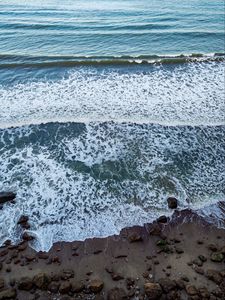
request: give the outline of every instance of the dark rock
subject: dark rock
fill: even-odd
[[[34,239],[34,237],[30,235],[26,232],[24,232],[22,236],[22,239],[25,241],[30,241]]]
[[[4,279],[2,278],[0,278],[0,289],[4,288],[5,284]]]
[[[167,223],[168,219],[165,215],[161,216],[157,219],[158,224],[159,223]]]
[[[117,273],[113,273],[111,276],[114,281],[118,281],[124,279],[124,278],[121,274]]]
[[[222,262],[224,258],[224,255],[222,253],[218,252],[213,252],[210,257],[211,261],[216,262]]]
[[[11,239],[10,241],[9,239],[5,241],[4,244],[6,246],[10,246],[11,244]]]
[[[10,289],[6,289],[0,292],[0,300],[13,299],[15,299],[17,295],[16,290],[14,289],[8,288]]]
[[[85,287],[84,283],[82,281],[72,280],[71,283],[72,289],[71,289],[73,293],[79,293],[83,291]]]
[[[47,290],[47,288],[50,282],[50,277],[45,273],[38,273],[40,274],[35,275],[33,279],[33,282],[35,286],[41,290]]]
[[[210,294],[207,289],[208,288],[203,287],[201,288],[199,288],[199,293],[201,297],[201,299],[209,299],[210,298]]]
[[[59,289],[59,285],[61,285],[57,282],[51,282],[48,286],[48,290],[53,293],[57,293]]]
[[[70,292],[71,288],[71,283],[69,281],[65,281],[61,283],[59,287],[59,292],[62,294],[66,294]]]
[[[183,249],[182,249],[179,247],[175,247],[175,250],[177,254],[181,254],[184,253]]]
[[[18,251],[24,251],[27,247],[28,245],[26,241],[24,241],[18,246],[17,250],[18,248]]]
[[[207,258],[203,255],[199,255],[198,257],[202,262],[206,262],[207,260]]]
[[[16,194],[12,192],[0,192],[0,204],[3,204],[9,201],[12,201],[14,198],[15,200]]]
[[[162,294],[162,289],[160,285],[161,284],[156,283],[152,283],[148,282],[150,283],[145,283],[144,287],[145,293],[147,296],[149,300],[155,300],[160,298]]]
[[[6,249],[2,250],[0,253],[0,257],[2,257],[8,254],[8,250]]]
[[[19,281],[18,285],[18,289],[23,290],[30,291],[33,287],[33,282],[31,278],[27,277],[22,277]]]
[[[177,288],[181,290],[185,288],[185,285],[183,280],[181,279],[180,279],[176,280],[176,282]]]
[[[164,292],[167,293],[172,290],[176,289],[176,283],[175,281],[168,278],[162,278],[158,280],[158,282],[161,286]]]
[[[195,272],[199,274],[204,275],[204,271],[201,267],[195,266],[193,268]]]
[[[17,223],[17,224],[21,224],[20,225],[28,222],[29,218],[28,216],[22,215],[19,219]]]
[[[221,283],[223,279],[219,271],[214,270],[210,269],[209,268],[206,272],[206,277],[211,280],[218,284],[220,284]]]
[[[71,269],[66,269],[68,270],[63,270],[60,275],[62,280],[67,280],[74,277],[74,271]]]
[[[198,291],[195,286],[191,285],[187,285],[186,287],[186,291],[188,295],[193,296],[198,295]]]
[[[209,244],[208,247],[208,249],[214,252],[216,252],[218,249],[216,245],[214,244]]]
[[[95,280],[91,280],[89,284],[89,289],[92,291],[90,292],[96,293],[100,292],[102,289],[104,285],[103,281],[99,279],[93,279]]]
[[[31,254],[29,256],[28,254],[25,256],[26,260],[30,262],[35,260],[36,258],[36,256]]]
[[[178,200],[174,197],[170,197],[167,199],[168,207],[171,209],[176,209],[178,205]]]
[[[161,227],[158,225],[160,224],[155,223],[151,224],[148,228],[148,230],[150,235],[154,235],[159,236],[161,233]]]
[[[223,246],[220,250],[220,254],[221,252],[224,256],[225,254],[225,246]]]
[[[45,252],[39,251],[38,254],[37,253],[39,259],[48,259],[49,257],[49,255]]]
[[[130,243],[143,241],[143,239],[141,235],[135,232],[131,233],[128,237],[128,239]]]

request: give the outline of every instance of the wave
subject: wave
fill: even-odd
[[[91,68],[79,68],[70,72],[62,78],[55,80],[40,80],[5,86],[0,86],[1,109],[0,114],[0,127],[3,128],[27,124],[37,124],[51,122],[83,122],[88,123],[92,121],[108,121],[138,123],[155,123],[167,126],[187,125],[196,126],[201,125],[208,126],[225,125],[224,92],[224,62],[219,63],[215,62],[181,65],[175,65],[168,67],[164,65],[147,68],[135,68],[129,71],[125,68],[105,68],[101,69]]]
[[[0,235],[0,243],[9,238],[16,243],[19,234],[17,222],[21,214],[29,215],[32,233],[37,237],[36,250],[48,250],[55,241],[66,241],[81,240],[92,237],[108,236],[117,233],[124,227],[134,225],[142,225],[153,220],[161,214],[170,215],[166,200],[169,195],[175,195],[179,200],[179,208],[191,208],[200,210],[223,199],[225,194],[225,172],[224,168],[225,158],[225,147],[224,142],[225,126],[212,127],[198,126],[165,127],[160,125],[144,124],[120,124],[112,122],[84,124],[80,123],[53,123],[0,130],[0,190],[6,189],[17,192],[16,204],[6,204],[1,211],[0,220],[2,225]],[[210,210],[211,215],[215,213],[216,225],[222,221],[223,216],[218,214],[215,210]]]
[[[224,61],[225,53],[212,53],[208,54],[198,53],[194,53],[189,55],[161,55],[149,55],[127,56],[38,56],[14,55],[4,54],[0,54],[0,68],[37,67],[43,68],[56,67],[64,67],[87,66],[102,66],[131,65],[166,64],[178,64],[194,62],[199,62]]]

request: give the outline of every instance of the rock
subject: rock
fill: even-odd
[[[225,254],[225,246],[223,246],[220,250],[220,254],[221,252],[224,256]]]
[[[159,223],[167,223],[168,219],[165,215],[161,216],[157,219],[158,224]]]
[[[104,285],[103,281],[99,279],[95,279],[90,281],[89,287],[91,291],[91,292],[96,293],[100,292],[102,289]]]
[[[28,222],[29,218],[28,216],[22,215],[19,219],[17,223],[17,224],[21,224],[20,225]]]
[[[48,290],[53,293],[57,293],[59,289],[59,285],[61,285],[57,282],[51,282],[48,286]]]
[[[162,231],[160,226],[158,225],[160,224],[154,223],[152,224],[148,227],[149,234],[152,235],[158,236],[162,233],[160,232]]]
[[[143,241],[143,239],[141,235],[135,232],[131,233],[128,237],[128,239],[130,243]]]
[[[121,274],[117,273],[113,273],[112,275],[111,273],[111,276],[114,281],[118,281],[124,279],[124,278]]]
[[[71,283],[72,288],[71,289],[73,293],[79,293],[83,291],[85,287],[84,283],[82,281],[72,280]]]
[[[181,254],[184,253],[184,250],[179,247],[175,247],[175,250],[177,254]]]
[[[199,293],[201,297],[201,299],[209,299],[210,298],[210,294],[207,289],[208,288],[203,287],[201,288],[199,288]]]
[[[6,249],[2,250],[0,253],[0,257],[2,257],[8,254],[8,250]]]
[[[147,296],[149,300],[155,300],[160,298],[162,294],[162,289],[160,285],[161,284],[156,283],[152,283],[148,282],[150,283],[145,283],[144,287],[145,293]]]
[[[203,255],[199,255],[198,257],[203,263],[207,261],[207,258]]]
[[[5,284],[4,279],[2,278],[0,278],[0,289],[4,288]]]
[[[174,197],[170,197],[167,199],[168,207],[171,209],[176,209],[178,205],[178,200]]]
[[[34,261],[36,258],[36,256],[32,254],[28,255],[29,254],[25,255],[26,260],[29,262]]]
[[[47,290],[47,288],[50,282],[50,279],[48,275],[44,273],[40,273],[36,275],[35,275],[33,279],[33,282],[35,286],[41,290]]]
[[[204,275],[204,271],[201,267],[195,266],[192,268],[194,269],[196,273],[203,275]]]
[[[216,245],[214,244],[209,244],[208,247],[208,249],[214,252],[216,252],[218,249]]]
[[[110,289],[107,296],[107,300],[122,300],[127,299],[126,292],[125,293],[124,289],[116,287],[111,289]]]
[[[71,288],[71,283],[69,281],[65,281],[61,283],[59,287],[59,292],[62,294],[68,294],[66,293],[70,292]]]
[[[31,278],[27,277],[22,277],[19,281],[18,285],[18,289],[20,290],[24,290],[29,291],[33,288],[33,282]]]
[[[191,285],[187,285],[186,287],[186,291],[188,295],[193,296],[198,295],[198,291],[195,286]]]
[[[0,192],[0,204],[3,204],[9,201],[11,201],[15,199],[16,195],[15,193],[11,192]]]
[[[162,288],[164,292],[168,293],[170,291],[176,289],[176,283],[175,281],[168,278],[162,278],[158,280],[158,281]]]
[[[218,284],[220,284],[221,283],[223,279],[219,271],[214,270],[210,269],[209,268],[206,272],[206,277],[211,280]]]
[[[38,254],[37,253],[39,259],[48,259],[49,257],[49,255],[45,252],[39,251]]]
[[[30,235],[26,232],[24,232],[22,236],[22,239],[25,241],[30,241],[34,239],[34,237]]]
[[[60,274],[62,280],[67,280],[74,277],[74,271],[71,269],[65,269],[67,270],[63,270]]]
[[[210,259],[212,260],[210,261],[217,262],[222,262],[224,258],[224,255],[222,253],[218,252],[214,252],[213,254],[212,252]]]
[[[16,290],[14,289],[8,288],[10,289],[6,289],[0,292],[0,300],[13,299],[15,299],[17,295]]]

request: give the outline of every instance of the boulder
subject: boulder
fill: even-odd
[[[70,292],[71,288],[71,283],[69,281],[65,281],[61,283],[59,287],[59,292],[62,294],[66,294]]]
[[[91,280],[89,286],[91,292],[95,293],[99,293],[102,289],[104,285],[103,281],[99,279],[93,279],[95,280]]]
[[[161,284],[156,283],[152,283],[148,282],[150,283],[145,283],[144,287],[145,291],[145,293],[147,296],[149,300],[155,300],[160,298],[162,294],[162,289],[160,285]]]
[[[11,192],[0,192],[0,204],[3,204],[9,201],[11,201],[15,199],[16,195],[15,193]]]
[[[57,282],[51,282],[48,286],[48,290],[53,293],[57,293],[59,289],[59,285],[61,285]]]
[[[75,293],[79,293],[83,291],[85,287],[84,283],[82,281],[72,280],[71,279],[72,292]]]
[[[213,252],[210,257],[211,261],[216,262],[222,262],[224,258],[224,255],[222,253],[218,252]]]
[[[27,277],[23,277],[19,280],[18,284],[18,288],[19,290],[23,290],[30,291],[33,287],[33,282],[31,278]]]
[[[158,223],[167,223],[168,219],[165,215],[161,215],[163,216],[160,216],[157,220]]]
[[[189,296],[193,296],[198,295],[198,291],[195,286],[191,285],[187,285],[186,287],[186,291]]]
[[[158,280],[158,281],[162,288],[165,293],[167,293],[172,290],[176,289],[176,283],[175,281],[168,278],[162,278]]]
[[[15,289],[14,289],[8,288],[10,289],[6,289],[0,292],[0,300],[15,299],[17,294]]]
[[[218,284],[220,284],[221,283],[223,279],[219,271],[214,270],[210,269],[209,268],[206,272],[206,277],[211,280]]]
[[[47,288],[51,280],[50,279],[48,275],[44,273],[40,273],[36,275],[35,275],[33,279],[33,282],[35,286],[41,290],[47,290]]]
[[[113,288],[108,291],[107,300],[122,300],[127,299],[126,292],[125,293],[124,289],[116,287],[114,288]]]
[[[170,197],[167,199],[168,207],[171,209],[176,209],[178,205],[178,200],[174,197]]]

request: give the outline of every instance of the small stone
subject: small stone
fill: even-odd
[[[59,283],[57,282],[51,282],[48,286],[48,290],[53,293],[57,293],[59,289]]]
[[[30,291],[33,287],[33,282],[31,278],[27,277],[22,277],[19,282],[18,285],[18,289],[23,290]]]
[[[72,292],[77,293],[79,293],[83,291],[85,287],[84,283],[81,281],[77,281],[73,280],[71,283],[72,288]]]
[[[187,285],[186,287],[186,291],[188,295],[193,296],[194,296],[198,294],[198,292],[195,286],[191,285]]]
[[[139,242],[143,241],[143,239],[141,235],[137,233],[133,232],[135,233],[130,234],[128,237],[128,239],[130,243]]]
[[[222,262],[224,258],[224,255],[222,253],[218,252],[214,252],[213,254],[212,252],[210,259],[212,260],[210,261],[217,262]]]
[[[158,281],[162,288],[165,293],[167,293],[172,290],[176,289],[176,283],[175,281],[168,278],[162,278],[158,280]]]
[[[15,199],[16,195],[15,193],[11,192],[0,192],[0,204],[3,204],[9,201],[11,201]]]
[[[148,282],[150,283],[145,283],[144,287],[145,293],[148,297],[149,300],[155,300],[160,298],[162,294],[162,289],[160,285],[161,284],[156,283],[152,283]]]
[[[39,251],[38,254],[37,253],[39,259],[44,259],[44,260],[49,258],[49,255],[45,252]]]
[[[157,219],[158,224],[159,223],[167,223],[168,219],[165,215],[161,216]]]
[[[36,287],[42,290],[46,290],[50,282],[50,279],[48,275],[44,273],[40,273],[36,275],[35,275],[33,279],[33,282]]]
[[[175,247],[175,250],[177,254],[181,254],[184,253],[183,249],[179,248],[180,247]]]
[[[214,244],[209,244],[208,247],[208,249],[214,252],[216,252],[218,249],[216,245]]]
[[[178,205],[178,202],[176,198],[174,197],[170,197],[167,199],[168,207],[171,209],[176,209]]]
[[[68,294],[66,293],[70,292],[71,288],[71,283],[67,281],[65,281],[61,283],[59,288],[59,292],[62,294]]]
[[[203,255],[199,255],[198,257],[202,262],[206,262],[207,260],[207,258]]]
[[[8,288],[10,289],[6,289],[0,292],[0,300],[13,299],[15,299],[17,294],[15,289]]]
[[[24,232],[22,236],[22,239],[25,241],[30,241],[34,239],[34,237],[30,235],[26,232]]]
[[[209,268],[206,272],[206,277],[211,280],[218,284],[220,284],[221,283],[223,279],[219,271],[214,270],[210,269]]]
[[[5,284],[4,279],[2,278],[0,278],[0,289],[4,288]]]
[[[91,291],[91,292],[96,293],[100,292],[102,289],[104,285],[103,281],[99,279],[95,279],[90,281],[89,287]]]
[[[17,223],[17,224],[21,224],[20,225],[28,222],[29,218],[28,216],[22,215],[19,219]]]

